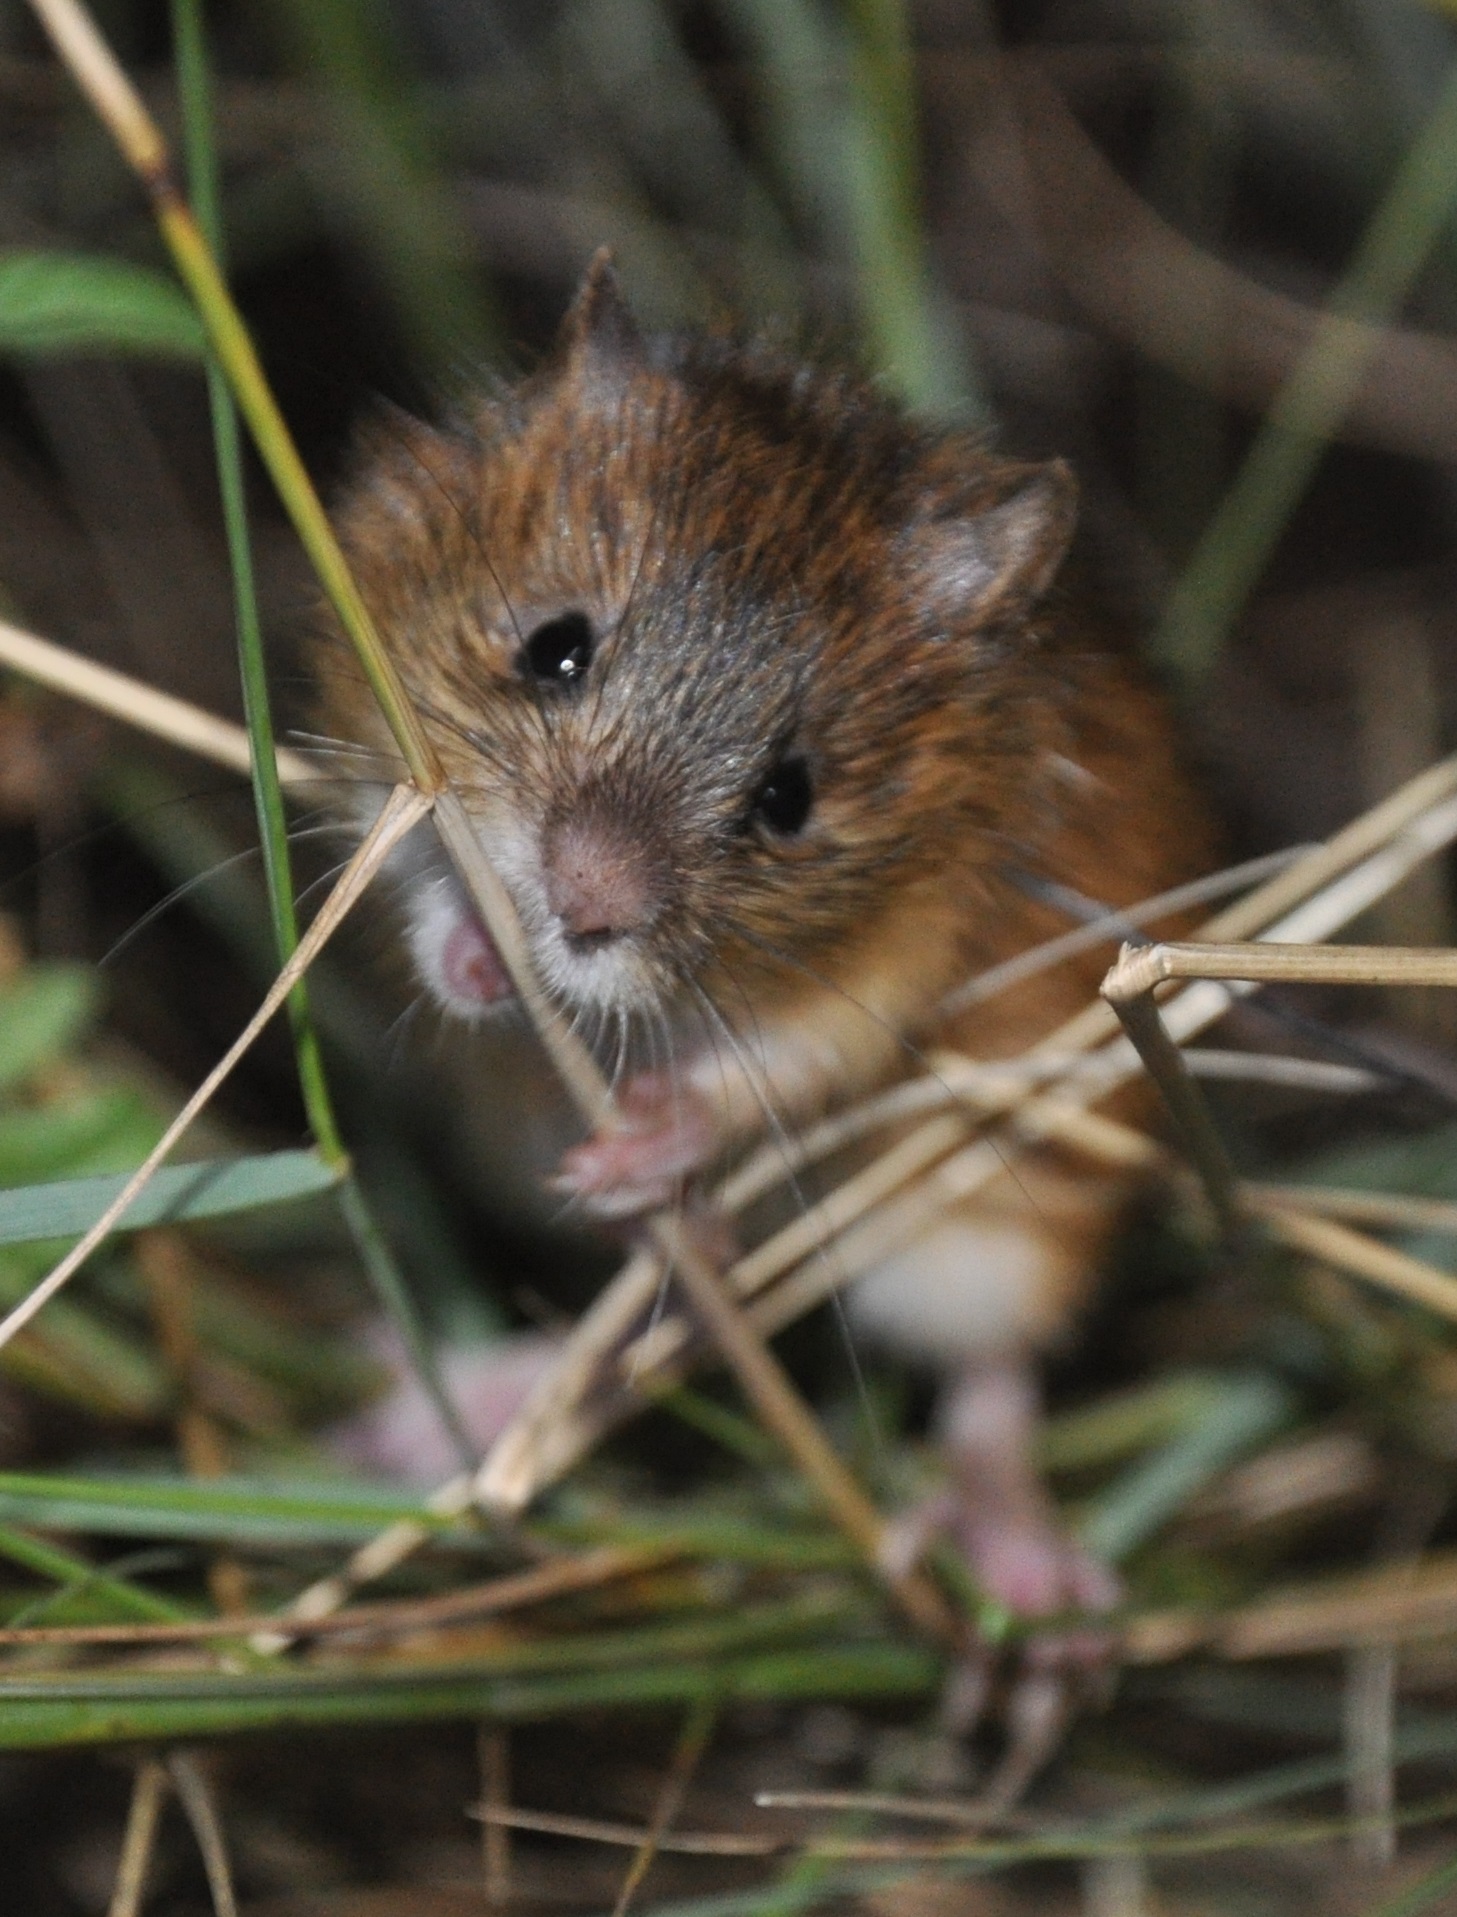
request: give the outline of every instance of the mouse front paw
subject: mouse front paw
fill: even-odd
[[[691,1087],[665,1073],[643,1072],[628,1081],[617,1100],[618,1122],[565,1153],[551,1188],[576,1200],[593,1216],[606,1221],[634,1217],[675,1204],[681,1197],[686,1182],[709,1166],[721,1148],[720,1127],[707,1099]]]

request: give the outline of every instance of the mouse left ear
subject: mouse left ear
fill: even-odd
[[[623,294],[610,249],[602,247],[593,255],[572,305],[563,322],[557,341],[557,355],[565,362],[592,360],[619,364],[635,362],[640,355],[642,335]]]
[[[988,500],[949,518],[939,518],[920,535],[927,544],[935,596],[957,620],[998,621],[1024,613],[1046,592],[1066,554],[1076,522],[1077,486],[1070,468],[1060,459],[1039,467],[1009,467],[1005,482]]]

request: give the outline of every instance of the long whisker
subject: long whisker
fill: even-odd
[[[765,1050],[757,1013],[739,981],[728,973],[724,974],[738,990],[755,1025],[761,1059],[758,1084],[749,1060],[731,1023],[705,990],[695,986],[694,996],[703,1011],[724,1035],[763,1113],[770,1133],[780,1149],[785,1172],[785,1183],[802,1217],[810,1210],[808,1198],[798,1180],[792,1140],[770,1093],[771,1080],[762,1062]],[[830,1296],[842,1349],[848,1365],[858,1405],[864,1417],[877,1458],[884,1456],[885,1436],[879,1422],[844,1303],[843,1290],[847,1275],[839,1266],[835,1246],[821,1242],[814,1253],[832,1279]]]
[[[125,815],[107,819],[81,832],[69,834],[63,843],[53,846],[42,855],[6,875],[0,882],[0,897],[11,887],[20,884],[44,871],[54,862],[125,831],[131,822],[150,819],[174,807],[194,806],[201,802],[215,800],[247,801],[250,796],[246,784],[235,784],[228,787],[173,795],[145,806],[128,807]]]
[[[750,1057],[746,1043],[722,1010],[702,986],[694,983],[689,987],[705,1023],[722,1037],[745,1079],[765,1121],[766,1129],[781,1153],[785,1168],[785,1179],[801,1212],[809,1209],[808,1201],[795,1176],[793,1140],[772,1096],[772,1082],[765,1063],[766,1051],[754,1007],[739,982],[725,971],[725,976],[740,994],[756,1028],[759,1057],[757,1061]]]
[[[1089,900],[1090,913],[1075,910],[1071,915],[1084,920],[1076,929],[1042,942],[978,974],[956,988],[942,1000],[934,1015],[937,1020],[948,1018],[1097,945],[1125,939],[1142,925],[1253,886],[1294,862],[1311,848],[1296,846],[1233,866],[1117,909]]]
[[[140,935],[176,904],[188,897],[212,880],[235,868],[259,857],[260,848],[255,845],[244,848],[181,882],[134,921],[112,944],[98,962],[101,967],[115,962]],[[332,823],[292,829],[288,834],[289,844],[297,844],[309,839],[333,836],[338,830],[338,825]],[[343,867],[337,866],[332,869],[330,876]]]

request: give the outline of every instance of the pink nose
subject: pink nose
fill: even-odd
[[[661,899],[659,862],[653,850],[620,827],[593,819],[567,822],[549,834],[544,855],[544,881],[548,903],[570,937],[585,944],[602,944],[644,928],[653,919]]]

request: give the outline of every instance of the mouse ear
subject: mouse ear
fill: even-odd
[[[610,249],[603,247],[594,254],[557,338],[557,355],[568,363],[586,358],[616,363],[633,362],[639,357],[643,338],[622,291]]]
[[[1077,485],[1070,468],[1060,459],[1039,467],[1009,467],[1005,489],[953,518],[938,518],[923,533],[934,579],[933,595],[958,622],[970,618],[982,623],[1025,613],[1048,589],[1066,553],[1076,521]]]

